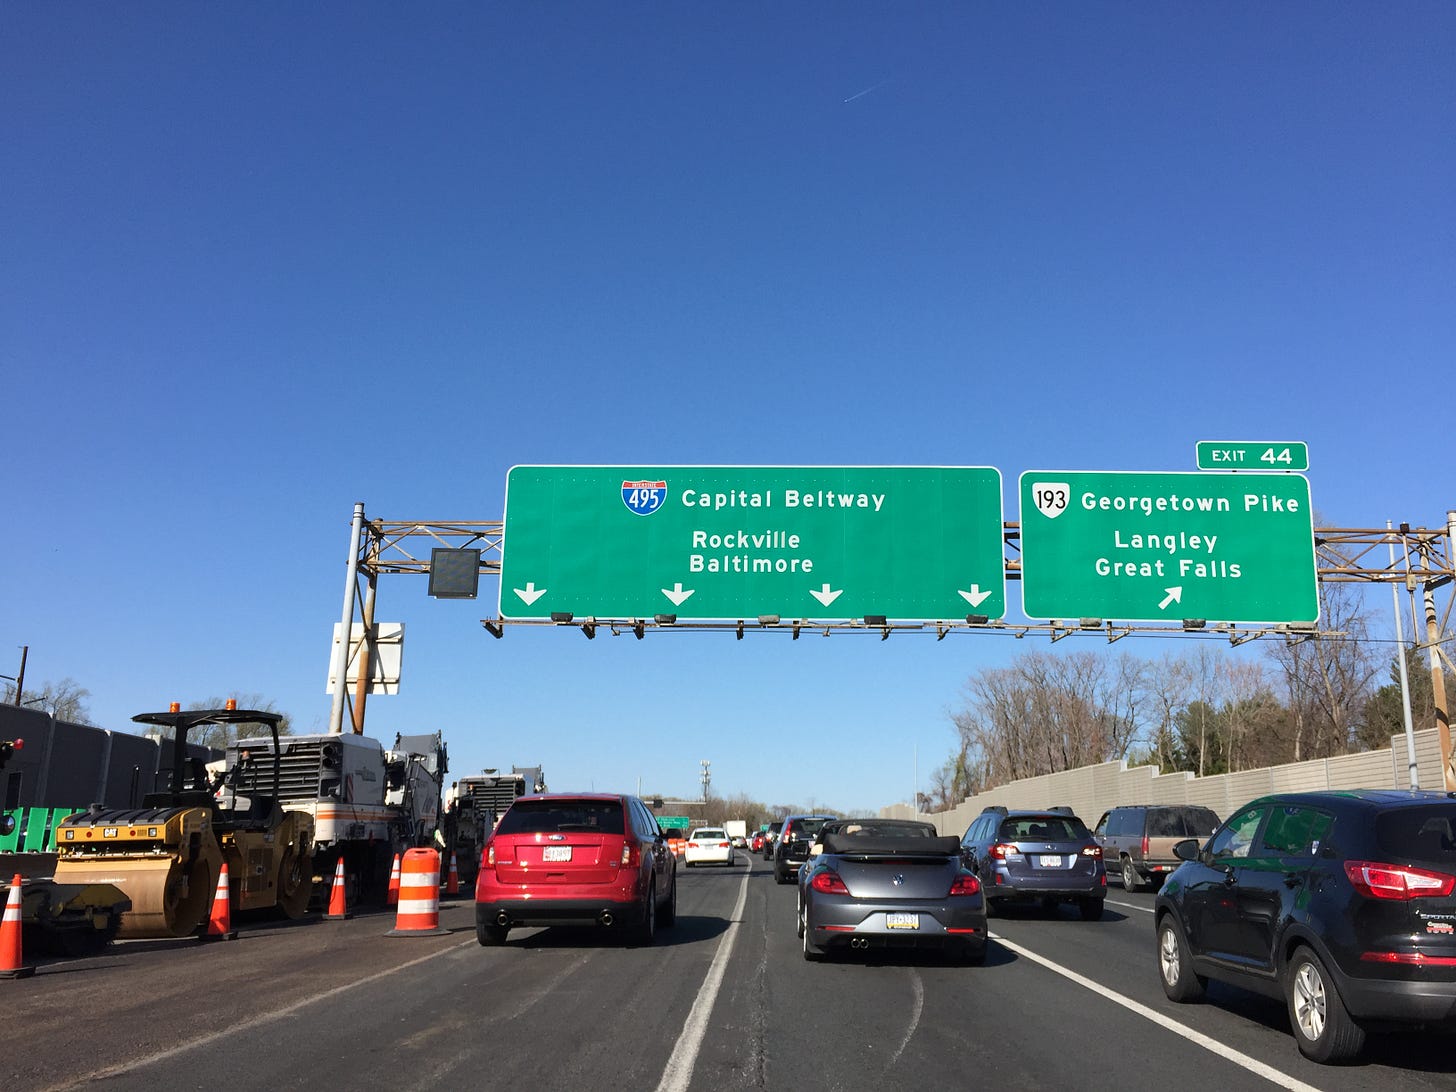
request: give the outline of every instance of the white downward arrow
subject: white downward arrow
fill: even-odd
[[[515,593],[523,600],[526,605],[531,605],[545,593],[546,589],[536,589],[534,582],[528,582],[524,589],[514,589]]]
[[[810,590],[810,594],[826,608],[833,604],[834,601],[842,594],[842,590],[831,590],[830,584],[826,582],[822,586],[822,590]]]
[[[679,606],[691,596],[695,593],[695,589],[690,589],[684,590],[680,582],[674,584],[673,590],[665,589],[661,589],[662,593],[671,601],[674,606]]]
[[[993,594],[992,590],[982,591],[977,583],[973,583],[970,590],[958,590],[958,594],[962,596],[972,607],[976,607]]]
[[[1159,605],[1160,610],[1165,609],[1172,603],[1181,603],[1181,595],[1183,590],[1181,586],[1170,587],[1165,589],[1167,593]]]

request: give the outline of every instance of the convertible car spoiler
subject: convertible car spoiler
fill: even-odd
[[[848,856],[943,857],[960,855],[960,839],[954,836],[928,837],[880,837],[855,834],[830,833],[823,836],[822,843],[825,853]]]

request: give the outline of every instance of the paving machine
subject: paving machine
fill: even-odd
[[[169,788],[144,796],[140,810],[95,806],[62,820],[57,829],[57,884],[113,883],[133,904],[121,921],[121,937],[183,937],[206,923],[223,861],[227,862],[233,911],[276,908],[293,919],[306,913],[313,886],[314,817],[299,811],[284,811],[278,801],[278,713],[234,708],[179,711],[175,707],[167,712],[137,714],[132,720],[171,731]],[[218,780],[210,777],[201,759],[187,756],[187,734],[203,725],[256,724],[267,727],[274,743],[271,771],[246,764]]]

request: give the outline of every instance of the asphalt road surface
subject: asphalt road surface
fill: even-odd
[[[740,855],[734,868],[679,868],[679,920],[649,948],[628,947],[607,930],[514,930],[503,949],[476,945],[470,899],[444,900],[440,917],[447,936],[388,938],[392,914],[362,914],[343,922],[244,923],[234,942],[146,941],[118,943],[96,958],[38,961],[35,977],[0,983],[0,1089],[51,1089],[97,1084],[107,1089],[310,1089],[522,1088],[726,1092],[739,1089],[1135,1089],[1181,1083],[1189,1088],[1456,1089],[1456,1036],[1417,1032],[1372,1037],[1365,1060],[1345,1069],[1316,1066],[1297,1054],[1282,1004],[1215,984],[1207,1004],[1180,1007],[1164,999],[1156,973],[1150,894],[1126,894],[1113,882],[1104,921],[1082,922],[1072,907],[993,918],[991,951],[985,967],[946,966],[931,956],[859,957],[805,964],[794,930],[796,888],[777,885],[763,860]]]

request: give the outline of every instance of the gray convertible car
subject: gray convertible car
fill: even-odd
[[[930,823],[907,820],[847,819],[825,823],[800,874],[797,927],[805,960],[818,962],[831,952],[905,948],[933,948],[965,963],[984,963],[987,943],[986,904],[978,878],[961,864],[959,838],[939,835]]]

